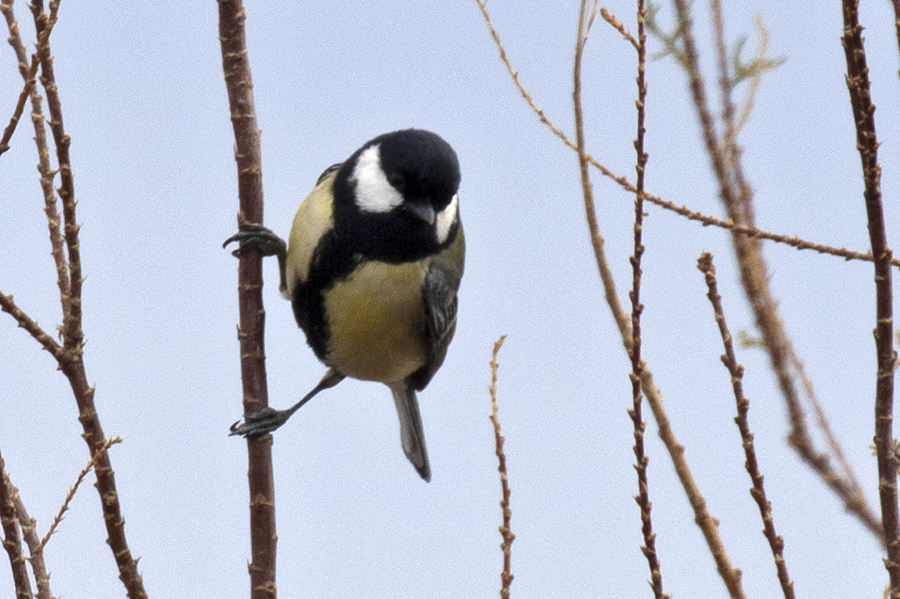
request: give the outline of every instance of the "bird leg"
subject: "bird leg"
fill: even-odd
[[[240,435],[249,438],[256,438],[271,432],[283,425],[292,415],[317,394],[321,391],[335,386],[346,377],[331,367],[317,385],[298,402],[287,410],[276,410],[268,406],[258,412],[245,414],[243,425],[236,421],[230,428],[230,436]]]
[[[277,256],[279,265],[280,283],[279,291],[284,294],[287,288],[286,277],[286,259],[287,247],[285,241],[268,228],[258,223],[243,222],[239,226],[239,232],[227,239],[223,244],[223,248],[236,241],[240,243],[239,248],[231,252],[236,257],[240,257],[250,252],[255,252],[264,257],[269,256]]]

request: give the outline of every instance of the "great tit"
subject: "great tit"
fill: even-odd
[[[250,251],[279,256],[282,294],[291,299],[296,322],[305,333],[308,344],[328,369],[321,381],[299,402],[287,410],[266,409],[245,415],[245,423],[232,425],[232,434],[254,437],[274,431],[318,392],[335,386],[346,377],[381,382],[390,387],[398,413],[403,451],[424,480],[430,481],[430,469],[416,393],[426,387],[443,362],[456,327],[457,294],[464,268],[465,242],[458,209],[459,164],[455,151],[440,136],[426,130],[408,129],[384,134],[368,141],[345,161],[325,170],[294,216],[288,244],[262,225],[246,224],[224,244],[240,241],[237,257]]]

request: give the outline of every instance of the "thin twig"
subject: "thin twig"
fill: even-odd
[[[881,540],[881,531],[852,473],[839,473],[832,466],[829,454],[816,449],[807,425],[805,412],[795,385],[795,378],[791,369],[794,348],[778,312],[777,303],[772,295],[768,270],[758,239],[733,234],[732,239],[741,273],[741,281],[754,313],[757,325],[763,336],[770,361],[788,410],[791,427],[788,441],[801,457],[844,502],[845,508],[856,516]],[[752,201],[753,193],[744,176],[741,161],[741,149],[733,138],[727,147],[720,140],[715,125],[715,120],[709,108],[704,81],[699,66],[699,57],[693,35],[693,24],[687,0],[674,0],[678,22],[677,28],[683,49],[680,55],[689,80],[689,86],[704,141],[719,188],[719,195],[731,221],[737,224],[751,227],[755,226]],[[720,77],[720,86],[725,81]]]
[[[51,154],[48,144],[42,105],[42,96],[34,86],[31,92],[31,118],[35,134],[34,139],[39,160],[38,167],[41,188],[43,193],[51,246],[51,253],[57,270],[57,282],[63,314],[68,313],[71,294],[69,287],[69,270],[64,248],[64,242],[61,231],[61,218],[57,208],[57,201],[54,180],[57,171],[52,168],[50,161]],[[19,69],[27,85],[30,71],[27,67],[27,52],[19,33],[19,27],[11,1],[0,1],[0,10],[4,15],[10,32],[9,43],[13,48],[19,62]],[[41,54],[49,52],[49,32],[52,28],[48,27],[40,38],[44,47]],[[32,57],[33,67],[41,63],[37,51]]]
[[[876,321],[875,336],[877,356],[877,369],[875,407],[875,439],[879,476],[879,495],[884,536],[887,552],[885,564],[889,574],[892,599],[900,599],[900,510],[898,506],[897,479],[897,462],[893,449],[892,423],[893,419],[894,372],[897,357],[893,347],[892,280],[890,261],[892,253],[887,241],[880,186],[881,172],[877,154],[878,146],[874,117],[875,107],[871,99],[867,62],[858,15],[858,0],[843,0],[842,9],[844,28],[842,39],[847,67],[846,79],[856,131],[856,146],[860,155],[864,185],[864,195],[870,241],[875,261]]]
[[[37,322],[33,320],[26,314],[15,304],[13,296],[0,292],[0,310],[9,313],[17,322],[19,327],[25,329],[33,338],[39,342],[42,347],[54,356],[58,362],[62,363],[70,360],[68,353],[49,335],[43,330]]]
[[[759,469],[754,444],[754,438],[748,423],[749,400],[744,394],[742,385],[743,367],[737,362],[731,334],[726,322],[720,296],[718,292],[712,253],[704,252],[698,261],[698,269],[704,273],[708,289],[708,297],[711,303],[723,342],[725,353],[721,358],[731,375],[731,380],[738,413],[735,419],[741,435],[746,460],[745,465],[752,482],[751,495],[757,503],[764,526],[764,533],[769,543],[775,562],[777,574],[785,599],[794,599],[795,595],[793,585],[788,573],[783,553],[784,541],[776,532],[770,503],[767,498],[764,485],[764,478]]]
[[[639,53],[642,51],[639,43],[617,17],[608,11],[605,7],[600,7],[600,13],[602,18],[622,35],[623,38],[630,43],[635,50]],[[641,29],[643,26],[643,17],[638,17],[642,20],[639,23],[639,34]]]
[[[749,121],[765,69],[757,69],[749,76],[748,89],[738,116],[731,121],[726,130],[726,144],[736,143],[737,136]],[[768,30],[765,26],[761,15],[757,14],[754,18],[754,25],[758,33],[758,41],[757,54],[755,60],[757,64],[761,64],[768,60],[767,56],[769,36]],[[733,79],[729,84],[734,85]]]
[[[612,273],[605,256],[605,241],[598,226],[592,185],[586,156],[583,129],[583,111],[581,101],[581,65],[586,31],[582,30],[583,24],[579,21],[578,37],[576,43],[573,88],[574,109],[576,126],[576,147],[578,151],[579,165],[585,213],[591,242],[604,290],[606,300],[612,311],[617,325],[623,337],[627,337],[629,348],[631,343],[630,321],[619,300]],[[487,15],[485,6],[482,11]]]
[[[732,566],[718,532],[718,521],[709,512],[704,498],[698,487],[685,457],[684,447],[679,443],[666,413],[660,392],[653,381],[651,370],[644,364],[641,374],[641,384],[659,429],[659,435],[667,449],[685,493],[694,511],[696,524],[700,527],[720,574],[734,599],[745,598],[740,582],[741,572]],[[600,272],[608,305],[619,328],[625,350],[630,351],[633,342],[630,319],[621,306],[604,248],[604,243],[597,223],[593,193],[588,170],[588,160],[585,150],[583,112],[581,101],[581,61],[585,39],[585,29],[579,25],[575,54],[575,66],[573,74],[573,97],[577,145],[585,210],[596,261]]]
[[[499,529],[502,538],[501,547],[503,555],[503,569],[501,573],[501,586],[500,595],[501,599],[509,599],[511,583],[514,577],[511,570],[511,546],[516,537],[510,526],[511,515],[510,500],[511,491],[508,484],[508,477],[504,447],[505,440],[501,433],[497,395],[498,370],[499,368],[498,355],[507,335],[502,335],[494,344],[490,365],[491,371],[491,382],[489,389],[492,409],[490,417],[493,426],[495,437],[495,452],[498,458],[498,468],[502,491],[501,506],[503,522]]]
[[[771,241],[787,245],[799,250],[811,250],[819,253],[841,257],[848,261],[861,261],[874,262],[871,252],[862,252],[816,243],[803,239],[798,236],[788,236],[760,229],[753,226],[738,224],[729,219],[725,220],[693,210],[685,206],[680,206],[656,196],[645,192],[644,196],[646,200],[660,207],[700,223],[704,226],[713,226],[731,231],[734,234]],[[636,188],[624,179],[620,182],[627,191],[635,192]],[[890,264],[900,268],[900,258],[893,258]],[[593,161],[592,157],[588,156],[589,161]],[[590,162],[595,166],[600,163]]]
[[[255,112],[252,81],[244,25],[246,15],[242,0],[219,0],[219,31],[224,73],[235,139],[235,156],[237,164],[240,211],[238,222],[263,223],[263,198],[260,135]],[[274,599],[276,595],[276,565],[277,543],[271,434],[256,439],[248,438],[248,477],[250,501],[251,557],[249,568],[252,599]],[[240,258],[238,268],[238,293],[240,320],[238,336],[240,347],[244,413],[257,412],[268,406],[264,345],[265,314],[262,297],[262,259],[258,253],[245,253]]]
[[[895,30],[898,44],[898,48],[900,48],[900,0],[892,0],[892,4],[894,12],[895,20]],[[898,75],[900,75],[900,71],[898,71]]]
[[[631,360],[632,407],[628,412],[633,424],[635,467],[638,478],[638,494],[635,498],[640,510],[644,544],[641,549],[648,563],[651,576],[651,585],[656,599],[669,598],[663,589],[661,567],[655,544],[656,535],[653,529],[647,472],[649,460],[645,452],[644,439],[646,424],[643,419],[641,380],[644,364],[641,353],[641,316],[644,307],[640,299],[642,272],[642,257],[646,248],[642,242],[644,207],[644,183],[648,155],[644,150],[645,128],[645,113],[647,91],[646,76],[646,37],[644,20],[646,13],[643,0],[637,0],[638,41],[636,45],[637,57],[637,131],[634,146],[636,153],[636,187],[633,230],[634,240],[633,254],[630,259],[632,267],[632,288],[630,294],[631,304],[632,346],[629,352]],[[607,22],[615,18],[603,9],[600,13]]]
[[[59,510],[47,532],[41,540],[37,550],[41,553],[64,518],[65,511],[68,511],[70,504],[83,480],[98,463],[111,446],[122,442],[122,437],[114,437],[106,440],[100,449],[88,462],[78,475],[74,484],[69,490]]]
[[[831,453],[845,475],[835,482],[837,484],[844,484],[844,481],[857,481],[856,475],[851,463],[846,456],[832,428],[805,368],[796,353],[792,351],[790,356],[791,364],[801,382],[806,401],[816,419],[816,425],[822,433]],[[845,493],[847,503],[853,505],[852,511],[862,514],[877,528],[880,524],[878,518],[869,506],[861,488],[857,486],[847,486]]]
[[[60,186],[57,190],[62,203],[64,220],[64,237],[68,258],[69,280],[69,303],[64,307],[63,320],[63,328],[64,344],[78,360],[83,355],[84,335],[82,325],[82,289],[83,279],[80,257],[79,225],[77,219],[74,183],[70,155],[71,138],[65,131],[61,101],[56,83],[52,56],[48,41],[38,50],[41,66],[41,82],[47,97],[47,105],[50,116],[49,125],[54,141],[60,178]],[[48,40],[50,30],[55,22],[55,11],[58,7],[59,1],[50,3],[51,12],[49,14],[43,10],[43,0],[32,0],[31,8],[36,30],[40,39]],[[93,448],[95,453],[98,447]]]
[[[108,453],[104,449],[106,440],[94,402],[95,388],[88,383],[83,361],[82,294],[83,277],[80,256],[80,226],[77,221],[74,181],[69,151],[71,140],[64,127],[61,101],[55,78],[52,53],[49,44],[49,32],[56,22],[59,0],[51,0],[48,13],[44,9],[42,0],[32,0],[31,10],[39,39],[47,40],[45,50],[39,53],[41,65],[41,83],[45,91],[50,118],[49,124],[54,141],[61,184],[57,191],[62,203],[64,222],[63,234],[68,260],[68,294],[60,293],[63,304],[63,344],[72,360],[60,366],[69,380],[79,408],[79,418],[92,456],[97,456],[95,471],[97,480],[96,487],[100,495],[108,536],[107,540],[119,570],[119,575],[130,599],[145,599],[147,595],[137,566],[138,559],[133,558],[127,539],[113,468]],[[48,222],[53,237],[54,222],[51,210],[47,206]]]
[[[873,261],[871,253],[860,252],[805,240],[796,235],[792,236],[771,232],[752,226],[738,224],[726,219],[722,219],[693,210],[685,206],[680,206],[645,190],[644,199],[660,207],[707,226],[713,226],[729,230],[734,233],[784,244],[799,250],[811,250],[819,253],[841,257],[846,260]],[[537,104],[533,97],[521,81],[518,72],[513,67],[487,9],[485,0],[476,0],[492,38],[498,50],[502,62],[520,94],[542,123],[568,147],[577,153],[577,144],[556,125]],[[624,176],[618,175],[611,170],[589,153],[585,152],[586,159],[591,165],[631,194],[637,193],[637,188]],[[900,269],[900,258],[892,259],[892,264]]]
[[[42,549],[40,545],[41,541],[36,532],[36,519],[30,516],[16,487],[12,485],[12,491],[17,515],[22,532],[23,539],[30,552],[28,559],[31,565],[37,588],[37,599],[54,599],[49,584],[50,575],[47,571]]]
[[[721,144],[721,150],[725,153],[724,158],[727,164],[733,167],[739,162],[738,158],[735,154],[737,147],[736,139],[738,130],[735,118],[735,108],[732,98],[732,83],[728,68],[728,59],[724,29],[724,16],[722,10],[721,0],[711,0],[710,2],[713,19],[717,64],[719,72],[719,86],[722,109],[722,121],[725,125],[725,130]]]
[[[79,241],[72,172],[68,149],[71,141],[63,126],[61,103],[54,76],[49,36],[57,17],[59,0],[50,1],[49,13],[44,11],[43,0],[33,0],[31,7],[39,42],[36,53],[41,66],[41,83],[47,95],[51,118],[49,122],[55,145],[61,180],[59,194],[62,199],[65,222],[64,235],[60,232],[60,216],[57,210],[53,180],[57,172],[49,164],[49,151],[41,106],[41,98],[36,89],[31,93],[32,113],[45,206],[63,313],[63,342],[61,350],[55,351],[56,346],[48,344],[46,334],[21,312],[14,313],[15,306],[8,295],[0,298],[4,311],[10,312],[44,347],[54,353],[60,368],[68,379],[78,406],[83,435],[92,456],[97,454],[106,440],[94,403],[94,389],[88,382],[83,361],[83,340],[81,296],[82,282]],[[103,451],[95,469],[109,545],[119,570],[119,574],[130,599],[145,599],[146,595],[141,577],[128,545],[114,474],[108,455]],[[18,26],[10,1],[0,5],[10,31],[10,41],[16,52],[22,74],[27,79],[27,62],[24,46],[18,34]]]
[[[831,466],[829,454],[817,451],[813,446],[804,421],[803,407],[791,409],[792,431],[789,437],[789,442],[801,456],[820,476],[829,487],[844,501],[845,509],[854,515],[883,542],[881,524],[866,499],[852,470],[844,468],[844,474],[839,473]],[[872,253],[863,253],[807,241],[795,236],[791,237],[761,230],[754,226],[716,218],[667,201],[645,191],[645,200],[690,219],[700,222],[705,226],[715,226],[731,230],[733,234],[783,243],[801,250],[812,250],[821,253],[839,256],[847,260],[873,261]],[[525,101],[543,123],[568,147],[578,152],[578,146],[547,117],[543,110],[539,108],[530,93],[521,82],[508,57],[499,35],[492,23],[484,0],[476,0],[482,12],[486,24],[508,73]],[[617,175],[585,151],[584,159],[607,177],[612,179],[629,192],[636,193],[637,189],[626,177]],[[618,304],[618,299],[607,292],[606,296],[626,346],[631,343],[627,316],[622,311],[614,309]],[[791,386],[784,386],[785,382],[790,383],[790,375],[778,378],[786,397],[796,399],[796,394]],[[595,251],[598,243],[602,246],[603,240],[598,231],[592,230],[591,236]],[[666,416],[653,410],[663,436],[667,421],[659,421]],[[645,395],[648,389],[655,389],[651,376],[645,375],[643,381]],[[786,351],[786,355],[794,356],[794,350],[788,339],[788,347],[780,347],[778,351]],[[900,268],[900,259],[893,258],[891,264]],[[600,265],[601,279],[609,271]],[[611,280],[603,279],[606,291]],[[776,315],[775,326],[782,326]],[[837,456],[838,462],[843,462],[840,452]],[[797,375],[805,379],[805,374],[801,372]]]
[[[23,88],[20,94],[12,116],[0,139],[0,156],[10,148],[9,143],[16,129],[24,109],[25,102],[35,89],[36,81],[36,74],[41,61],[49,49],[49,37],[56,20],[55,11],[59,4],[58,0],[52,6],[54,10],[54,15],[49,25],[40,33],[35,52],[32,56],[31,63],[26,72],[24,68],[24,60],[20,65],[20,69],[25,80]],[[11,32],[10,42],[22,59],[22,55],[16,45],[21,46],[21,40],[18,33],[18,26],[13,16],[10,24]],[[4,13],[8,12],[8,18],[12,13],[12,0],[8,0],[2,8]],[[24,52],[24,46],[20,49]]]
[[[96,482],[95,486],[101,498],[104,520],[108,536],[107,543],[112,551],[119,571],[119,577],[125,587],[129,599],[146,599],[147,596],[138,567],[139,558],[134,558],[128,543],[113,467],[108,452],[102,451],[107,439],[101,425],[94,402],[95,388],[88,383],[83,363],[80,359],[61,365],[61,369],[68,379],[79,408],[79,418],[84,432],[83,436],[91,451],[92,456],[99,455],[95,466]]]
[[[16,129],[24,109],[26,101],[31,94],[35,86],[35,73],[39,63],[35,55],[32,61],[32,65],[29,70],[29,74],[18,99],[16,106],[8,124],[4,129],[2,137],[0,140],[0,156],[11,148],[9,144]]]
[[[0,523],[4,536],[2,543],[9,557],[16,594],[16,599],[32,599],[33,595],[22,546],[19,522],[15,507],[13,486],[7,473],[2,455],[0,455]]]
[[[575,144],[570,141],[563,131],[556,126],[544,113],[537,105],[531,95],[519,79],[518,72],[514,70],[498,33],[494,26],[486,5],[486,0],[475,0],[479,7],[490,34],[500,54],[500,57],[506,68],[508,73],[519,91],[532,110],[537,115],[541,122],[549,128],[556,136],[565,141],[570,148],[576,149]]]

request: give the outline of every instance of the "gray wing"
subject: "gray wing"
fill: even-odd
[[[343,163],[336,163],[326,168],[320,175],[317,180],[316,184],[317,186],[328,176],[332,173],[340,169]]]
[[[455,277],[439,264],[433,264],[426,275],[422,290],[422,294],[425,312],[425,336],[427,357],[425,365],[411,375],[409,379],[416,390],[421,391],[426,387],[445,359],[447,350],[455,332],[458,300],[457,293],[459,277]]]

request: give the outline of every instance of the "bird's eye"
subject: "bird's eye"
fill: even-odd
[[[404,176],[400,173],[395,172],[395,173],[390,174],[388,178],[389,182],[395,189],[402,190],[405,184],[405,180]]]

